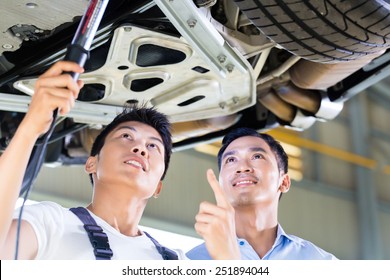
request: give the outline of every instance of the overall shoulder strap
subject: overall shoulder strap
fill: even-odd
[[[101,227],[97,224],[93,217],[90,214],[86,208],[82,207],[68,209],[72,212],[83,222],[85,230],[86,230],[91,243],[94,249],[94,253],[97,260],[110,260],[113,255],[112,251],[110,248],[108,238]]]
[[[148,233],[144,231],[145,235],[153,242],[157,249],[159,253],[160,253],[164,260],[178,260],[178,256],[176,252],[163,246],[152,237]]]

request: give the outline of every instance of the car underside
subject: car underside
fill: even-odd
[[[305,130],[318,121],[332,121],[342,110],[345,102],[390,74],[389,65],[390,4],[384,0],[370,1],[302,0],[298,1],[216,0],[110,0],[90,49],[89,58],[84,66],[86,71],[79,77],[85,84],[74,107],[67,117],[58,117],[45,159],[45,163],[72,164],[84,163],[93,140],[102,127],[110,122],[125,106],[137,103],[155,107],[168,116],[172,123],[174,147],[178,150],[218,139],[234,127],[245,126],[264,131],[280,126],[296,130]],[[56,61],[63,59],[88,4],[85,0],[27,2],[18,0],[2,2],[0,25],[0,150],[5,149],[27,110],[37,77]]]

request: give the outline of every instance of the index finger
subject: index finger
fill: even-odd
[[[222,190],[216,177],[212,169],[208,169],[207,172],[207,179],[213,191],[215,196],[216,202],[218,206],[226,208],[226,207],[230,207],[230,204]]]

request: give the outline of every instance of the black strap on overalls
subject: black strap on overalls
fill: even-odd
[[[91,243],[94,249],[94,254],[97,260],[110,260],[113,255],[113,253],[110,247],[108,238],[101,227],[97,223],[87,210],[83,207],[78,207],[68,209],[72,212],[83,222],[85,230],[86,230]],[[165,247],[161,245],[153,238],[146,232],[144,232],[149,239],[153,242],[156,247],[157,251],[160,253],[164,260],[178,260],[178,256],[176,252]]]
[[[91,243],[94,249],[94,254],[97,260],[110,260],[113,255],[113,253],[109,245],[109,241],[107,236],[102,229],[96,222],[90,214],[86,208],[82,207],[68,209],[72,212],[83,222],[85,230],[86,230]]]

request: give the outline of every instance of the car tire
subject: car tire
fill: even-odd
[[[333,0],[234,0],[243,14],[268,38],[293,54],[308,60],[323,63],[337,63],[341,61],[348,61],[357,59],[369,53],[376,53],[390,46],[390,5],[382,0],[349,0],[345,1]]]

